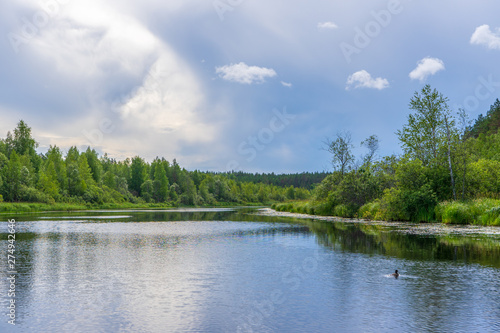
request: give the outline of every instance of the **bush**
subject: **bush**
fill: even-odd
[[[447,223],[462,224],[467,223],[471,224],[494,225],[500,225],[500,200],[488,199],[476,199],[472,201],[464,202],[453,201],[440,203],[436,208],[436,216],[438,220]]]
[[[408,215],[404,210],[401,190],[395,188],[385,189],[383,196],[380,201],[380,210],[379,215],[382,220],[393,221],[406,221],[410,219]]]
[[[474,217],[471,211],[469,206],[463,203],[459,202],[448,202],[438,206],[440,208],[436,208],[437,212],[439,209],[439,217],[442,222],[449,224],[451,223],[456,224],[469,224],[474,222]]]
[[[362,206],[359,210],[359,215],[360,217],[365,219],[374,220],[381,219],[382,212],[381,207],[380,200],[376,200],[374,201],[366,204]]]
[[[500,206],[497,206],[486,211],[481,217],[481,221],[483,225],[491,225],[500,226]]]
[[[86,202],[91,203],[100,204],[104,203],[104,193],[102,189],[94,185],[90,185],[84,193],[83,196],[83,200]]]
[[[337,205],[334,210],[334,215],[340,217],[352,217],[352,215],[350,213],[349,207],[345,205]]]
[[[106,203],[122,203],[126,202],[126,198],[119,192],[105,185],[102,186],[103,196],[103,201]]]
[[[317,216],[318,215],[325,216],[329,216],[334,214],[334,208],[335,208],[332,204],[332,203],[325,201],[317,203],[316,203],[314,207],[315,207],[314,210]]]
[[[45,193],[40,191],[35,188],[26,186],[25,185],[21,185],[20,190],[20,200],[24,202],[29,202],[33,203],[35,202],[51,204],[55,203],[54,199],[52,197]]]

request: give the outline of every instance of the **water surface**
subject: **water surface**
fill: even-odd
[[[251,210],[206,209],[177,211],[107,211],[37,214],[0,217],[4,221],[13,217],[17,219],[17,326],[7,325],[7,315],[0,322],[0,332],[383,332],[388,331],[461,332],[500,332],[500,239],[498,235],[462,234],[441,235],[410,232],[411,228],[352,223],[336,223],[250,215]],[[8,286],[5,277],[0,284],[2,314],[7,313],[8,299],[5,294]],[[0,223],[2,235],[0,248],[7,249],[6,223]],[[397,268],[402,275],[397,279],[387,276]],[[0,269],[6,275],[6,260],[1,260]]]

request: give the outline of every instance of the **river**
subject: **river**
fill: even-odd
[[[2,260],[0,332],[374,332],[500,332],[500,237],[499,233],[427,232],[402,225],[319,221],[286,217],[254,215],[255,209],[197,209],[150,211],[104,211],[25,214],[0,217]],[[15,261],[15,326],[9,324],[8,310],[12,297],[6,296],[11,284],[7,259],[8,237],[7,219],[16,219]],[[402,274],[397,279],[389,275],[396,269]]]

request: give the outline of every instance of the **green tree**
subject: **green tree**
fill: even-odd
[[[342,176],[349,170],[352,165],[354,161],[354,155],[352,154],[352,150],[353,146],[350,132],[338,132],[336,139],[332,141],[328,139],[324,143],[326,146],[326,150],[332,154],[332,164],[335,170],[339,170]]]
[[[136,196],[141,196],[141,186],[144,182],[146,178],[144,160],[138,156],[137,156],[132,159],[130,170],[130,175],[129,188],[132,193]]]
[[[148,179],[142,183],[141,186],[141,197],[147,202],[151,202],[153,198],[154,187],[153,182],[152,180]]]
[[[153,194],[153,197],[156,202],[164,202],[168,199],[169,189],[169,185],[165,169],[161,163],[157,163],[154,168]]]
[[[61,191],[67,190],[67,168],[61,150],[56,146],[51,145],[46,155],[46,161],[44,167],[47,170],[47,164],[52,163],[56,172],[58,184]]]
[[[398,137],[406,154],[411,157],[421,160],[424,166],[429,166],[438,167],[447,163],[450,177],[450,187],[455,198],[456,194],[453,170],[452,148],[454,152],[458,138],[458,134],[455,126],[455,122],[451,115],[448,105],[448,99],[435,89],[431,89],[431,85],[426,85],[420,92],[416,92],[411,100],[409,105],[411,110],[416,111],[408,116],[408,122],[402,129],[397,131]]]
[[[10,154],[10,159],[8,163],[5,171],[4,190],[4,196],[6,200],[11,201],[18,201],[20,197],[20,194],[22,182],[22,165],[19,156],[15,150]]]
[[[95,182],[92,175],[92,171],[88,163],[87,158],[85,154],[81,154],[79,158],[78,165],[79,173],[82,180],[84,184],[83,189],[84,192],[89,186],[94,185],[95,185]]]
[[[431,89],[431,85],[426,85],[420,92],[416,92],[410,101],[409,108],[415,112],[409,115],[407,124],[402,129],[396,132],[405,153],[414,158],[418,158],[425,165],[440,163],[444,159],[440,159],[440,154],[439,154],[446,142],[446,118],[447,116],[449,128],[454,128],[454,121],[451,117],[447,99],[435,89]]]
[[[17,126],[15,130],[14,129],[13,147],[18,155],[27,155],[32,156],[36,155],[36,148],[38,147],[38,143],[33,139],[31,132],[31,128],[21,119]]]
[[[111,171],[109,170],[105,172],[102,178],[103,180],[103,184],[107,186],[112,189],[117,189],[116,186],[116,180],[117,176]]]
[[[379,140],[377,136],[376,135],[372,135],[369,137],[361,142],[361,146],[366,148],[368,149],[368,153],[363,157],[363,163],[366,164],[371,164],[374,160],[376,156],[376,153],[379,149]]]
[[[49,195],[55,199],[59,196],[59,183],[57,179],[57,173],[54,166],[53,162],[49,161],[45,168],[40,170],[40,174],[38,182],[38,188],[43,192]]]
[[[77,148],[73,146],[68,150],[65,161],[66,165],[66,169],[67,185],[68,194],[72,196],[82,196],[86,189],[86,184],[80,173],[80,169],[79,165],[80,159],[80,154]]]
[[[265,186],[261,184],[261,185],[259,188],[257,197],[259,201],[259,202],[264,203],[268,202],[269,198],[269,194],[266,187]]]
[[[85,153],[86,159],[91,171],[92,177],[94,180],[96,184],[100,184],[102,176],[103,170],[101,162],[99,159],[98,154],[95,150],[88,147]]]

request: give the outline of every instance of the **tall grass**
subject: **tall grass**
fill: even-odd
[[[418,210],[414,220],[416,222],[432,222],[436,221],[448,224],[472,224],[481,225],[500,226],[500,199],[477,199],[465,202],[455,201],[448,201],[439,203],[434,210],[422,209]],[[391,214],[391,207],[386,207],[379,199],[362,206],[357,212],[351,208],[344,205],[331,206],[328,202],[293,202],[273,204],[272,208],[278,211],[285,211],[295,213],[302,213],[314,215],[323,215],[345,217],[357,217],[372,220],[395,220]]]
[[[10,203],[0,202],[0,213],[25,212],[50,211],[62,211],[83,210],[88,208],[87,206],[79,204],[59,203],[52,204],[40,203]]]
[[[436,206],[436,216],[438,221],[449,224],[465,224],[488,225],[495,225],[500,226],[500,200],[490,199],[477,199],[465,202],[453,201],[442,202]]]
[[[52,204],[40,203],[12,203],[0,202],[0,213],[16,213],[31,212],[54,211],[69,211],[95,209],[153,209],[170,208],[175,207],[170,204],[160,203],[138,203],[136,204],[127,202],[121,203],[86,204],[80,203],[56,203]]]
[[[314,202],[310,201],[308,202],[301,201],[297,202],[293,202],[274,204],[270,207],[278,211],[284,212],[299,213],[312,215],[327,216],[335,216],[340,217],[351,218],[357,216],[357,211],[352,207],[345,205],[341,205],[333,206],[329,203],[325,201],[319,202]]]

